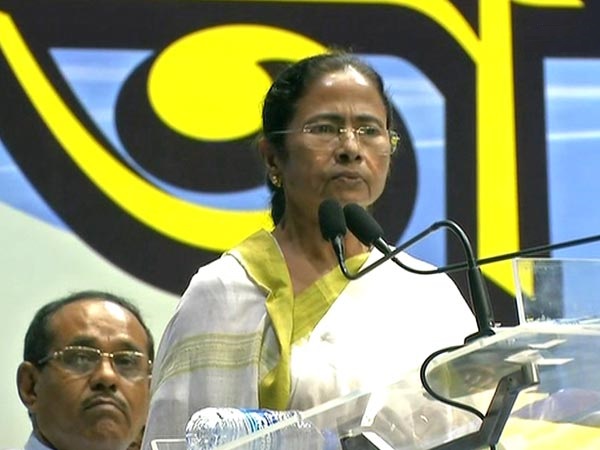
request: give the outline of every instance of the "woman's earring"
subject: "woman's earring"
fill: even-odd
[[[271,183],[277,188],[281,188],[282,184],[282,181],[280,176],[275,174],[271,174],[269,178],[270,178]]]

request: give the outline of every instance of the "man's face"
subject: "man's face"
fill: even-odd
[[[60,450],[80,449],[125,449],[137,436],[145,422],[149,399],[149,380],[147,376],[130,380],[117,372],[110,358],[104,356],[95,369],[85,374],[73,373],[57,359],[51,359],[39,369],[35,368],[35,377],[31,401],[26,405],[35,418],[38,437]],[[66,305],[52,316],[49,325],[54,337],[49,353],[71,346],[85,346],[99,349],[103,352],[112,353],[125,350],[134,350],[143,353],[147,359],[148,340],[143,327],[130,312],[111,302],[96,300],[85,300]]]

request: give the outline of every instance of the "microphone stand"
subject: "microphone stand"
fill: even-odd
[[[464,249],[467,262],[467,274],[470,296],[473,306],[475,318],[477,323],[478,331],[472,335],[468,336],[464,341],[470,341],[477,338],[494,334],[493,327],[494,323],[491,310],[491,304],[481,272],[477,264],[470,242],[463,229],[455,222],[451,220],[442,220],[433,223],[432,225],[421,232],[386,255],[381,259],[355,274],[350,274],[345,265],[340,263],[340,267],[345,277],[351,280],[359,278],[377,267],[381,264],[389,259],[394,259],[392,260],[406,270],[413,272],[422,273],[413,270],[394,257],[395,255],[422,239],[431,233],[441,228],[447,228],[459,238]],[[436,272],[428,271],[432,274]]]
[[[454,440],[435,447],[431,450],[453,450],[476,449],[486,447],[495,448],[494,446],[498,443],[515,401],[520,391],[532,386],[539,384],[539,375],[537,367],[533,362],[524,363],[517,369],[501,378],[497,385],[496,389],[485,416],[483,418],[481,426],[477,431],[455,439]]]
[[[479,260],[475,258],[469,241],[462,228],[452,221],[445,220],[436,222],[393,250],[384,253],[383,257],[361,270],[353,274],[349,272],[344,263],[339,265],[345,277],[351,280],[355,280],[365,275],[387,261],[393,259],[396,264],[414,273],[425,274],[447,273],[459,270],[467,269],[470,292],[479,331],[465,339],[465,344],[476,338],[493,335],[491,309],[487,292],[479,266],[536,253],[589,243],[600,240],[600,235],[591,236],[555,244],[535,247]],[[519,392],[529,387],[539,384],[538,366],[531,362],[521,364],[517,369],[500,379],[485,415],[468,407],[457,403],[449,399],[444,399],[431,390],[425,376],[427,364],[438,354],[452,349],[444,349],[431,355],[421,367],[421,379],[425,390],[437,400],[475,413],[483,422],[477,431],[438,446],[432,450],[457,450],[489,447],[493,449],[498,442]],[[461,241],[466,255],[466,262],[450,265],[432,270],[418,270],[406,266],[395,257],[401,252],[434,231],[443,227],[449,228]],[[370,450],[379,448],[362,435],[342,439],[341,443],[344,450]]]
[[[494,335],[493,326],[494,324],[489,296],[479,266],[514,258],[557,249],[600,241],[600,235],[595,235],[554,244],[540,246],[477,260],[474,255],[469,240],[460,226],[451,220],[442,220],[434,223],[418,234],[389,252],[375,262],[353,274],[349,272],[347,268],[340,264],[341,269],[345,277],[351,280],[355,280],[367,274],[387,261],[392,260],[401,267],[413,273],[424,275],[446,273],[467,269],[469,289],[478,328],[477,332],[465,338],[465,342],[469,342],[480,337]],[[443,227],[448,228],[460,239],[466,254],[467,262],[453,264],[429,270],[421,270],[412,268],[402,263],[396,256],[401,252],[434,231]]]
[[[497,386],[485,416],[481,416],[482,424],[478,430],[435,447],[429,450],[472,450],[487,447],[493,448],[498,443],[513,406],[519,393],[526,388],[539,384],[539,373],[536,365],[530,361],[520,365],[517,369],[501,378]],[[342,438],[340,442],[343,450],[381,450],[362,433],[355,436]]]
[[[353,274],[348,271],[347,267],[340,265],[340,268],[346,278],[353,280],[358,279],[370,272],[387,261],[392,259],[402,251],[410,247],[434,231],[445,226],[441,221],[434,223],[407,241],[401,244],[392,251],[386,254],[381,258],[363,269]]]
[[[575,239],[554,244],[542,245],[512,252],[475,260],[475,264],[479,266],[503,261],[518,257],[531,255],[554,250],[592,243],[600,240],[600,235],[593,235],[587,237]],[[436,222],[409,240],[403,243],[378,260],[354,274],[348,274],[348,278],[352,280],[360,278],[399,254],[431,232],[445,226],[440,222]],[[404,268],[414,273],[426,275],[431,274],[446,273],[450,273],[468,268],[468,263],[462,262],[452,264],[429,270],[423,270],[411,268],[403,265]]]
[[[392,259],[398,264],[404,267],[394,256],[432,232],[442,227],[447,227],[461,239],[466,255],[467,262],[454,264],[432,270],[424,271],[410,270],[417,273],[425,274],[446,273],[464,269],[468,270],[469,285],[479,332],[466,338],[465,344],[476,338],[493,335],[489,300],[479,268],[480,265],[492,263],[527,255],[588,243],[600,240],[600,235],[592,236],[554,244],[535,247],[479,260],[475,259],[471,246],[463,230],[452,221],[440,221],[435,223],[364,269],[354,274],[348,273],[347,268],[342,267],[345,276],[351,280],[358,279],[385,262]],[[529,387],[539,384],[539,372],[536,364],[529,362],[520,365],[517,369],[500,379],[485,415],[477,413],[483,422],[477,431],[437,446],[431,450],[458,450],[488,447],[493,449],[498,442],[511,412],[519,392]],[[378,448],[361,434],[350,438],[343,439],[341,443],[344,450],[370,450]],[[456,407],[462,407],[449,399],[444,400],[433,394],[434,398]],[[425,377],[428,359],[421,367],[421,380]],[[428,383],[423,382],[423,387],[431,394]]]

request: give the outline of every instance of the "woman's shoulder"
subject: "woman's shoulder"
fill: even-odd
[[[238,323],[244,319],[243,314],[251,321],[257,322],[264,314],[265,295],[260,289],[247,275],[245,271],[236,258],[226,253],[217,259],[199,268],[191,280],[187,288],[183,294],[170,321],[165,334],[171,342],[180,340],[182,336],[190,336],[200,334],[209,330],[217,330],[221,332],[226,323]]]
[[[183,301],[187,297],[199,292],[206,296],[212,293],[222,294],[222,292],[241,284],[245,284],[249,282],[248,278],[243,267],[235,257],[229,253],[224,253],[223,255],[207,264],[200,267],[192,277],[182,299]]]
[[[232,270],[235,271],[240,265],[235,257],[231,253],[225,252],[217,258],[199,267],[197,271],[193,276],[193,278],[210,278],[227,276]]]

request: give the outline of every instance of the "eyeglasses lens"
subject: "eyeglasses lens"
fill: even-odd
[[[149,365],[148,361],[142,353],[134,351],[123,351],[112,353],[104,353],[97,349],[82,347],[66,347],[60,354],[59,359],[67,369],[80,374],[85,374],[95,370],[102,360],[103,356],[109,357],[113,367],[119,374],[127,378],[137,378],[149,375]]]

